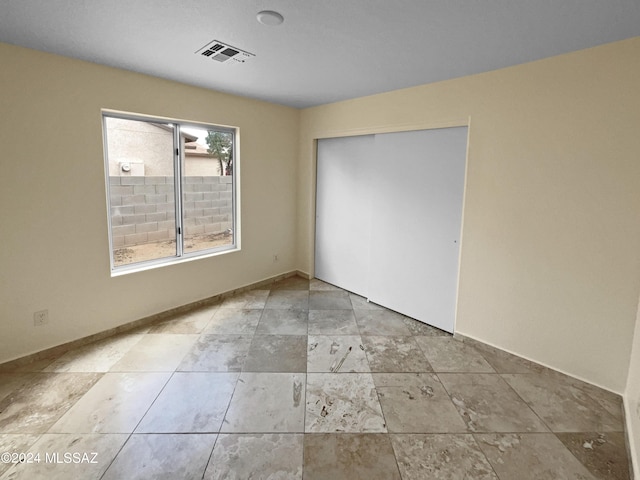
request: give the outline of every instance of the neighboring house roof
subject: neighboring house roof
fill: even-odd
[[[189,134],[183,131],[181,131],[181,137],[185,138],[186,143],[187,142],[192,142],[196,141],[198,137],[191,134]],[[164,124],[160,123],[158,123],[150,122],[149,124],[168,132],[173,132],[172,128]]]
[[[197,143],[198,137],[194,135],[181,131],[181,135],[185,140],[185,156],[192,157],[204,157],[215,158],[210,154],[208,152],[208,146]],[[153,123],[151,124],[166,131],[171,131],[171,129],[165,125],[161,124]]]
[[[185,156],[192,157],[206,157],[213,158],[213,156],[208,153],[208,146],[197,143],[198,137],[194,135],[181,131],[181,135],[185,140]],[[157,123],[150,123],[154,126],[166,131],[171,132],[171,128],[170,128],[165,125]]]
[[[183,131],[182,130],[181,135],[184,139],[185,137],[185,142],[191,143],[196,141],[198,137],[187,133]]]
[[[215,158],[210,154],[208,152],[208,146],[197,143],[194,141],[189,142],[185,142],[185,156],[198,157],[204,157]]]

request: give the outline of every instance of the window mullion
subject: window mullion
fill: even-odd
[[[184,248],[184,233],[182,199],[182,185],[183,187],[182,175],[180,133],[180,124],[174,124],[173,152],[174,160],[174,183],[175,205],[176,244],[176,254],[179,258],[183,256]]]

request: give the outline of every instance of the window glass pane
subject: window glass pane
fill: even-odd
[[[174,187],[174,126],[166,123],[156,123],[104,116],[109,182],[109,199],[114,267],[144,261],[176,256],[175,192]]]
[[[182,204],[184,235],[183,253],[191,253],[204,250],[234,245],[233,218],[233,151],[234,141],[233,134],[227,131],[219,131],[212,128],[196,128],[182,127],[180,136],[182,157]]]

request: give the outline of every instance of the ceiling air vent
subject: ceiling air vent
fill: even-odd
[[[221,62],[235,63],[233,62],[243,63],[256,55],[250,53],[216,40],[213,40],[195,52],[197,54],[202,56],[223,63]]]

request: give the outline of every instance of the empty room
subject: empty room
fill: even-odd
[[[0,458],[0,479],[549,479],[635,479],[640,468],[640,6],[635,0],[471,1],[194,1],[0,0]]]

